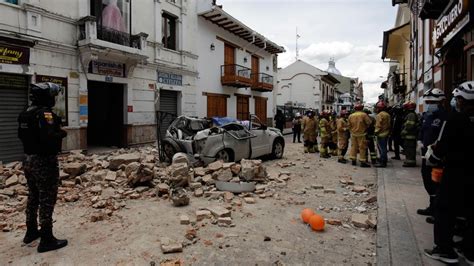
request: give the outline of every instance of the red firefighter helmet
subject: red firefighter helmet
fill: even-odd
[[[359,103],[355,105],[354,108],[356,111],[362,111],[364,108],[365,107],[361,104]]]
[[[385,102],[383,101],[379,101],[378,103],[377,101],[376,107],[375,105],[376,109],[377,109],[381,111],[381,110],[385,110],[386,108]]]
[[[403,105],[403,108],[406,110],[415,110],[416,108],[416,104],[414,102],[408,101],[409,102],[405,102]]]
[[[347,110],[341,110],[340,113],[340,117],[346,117],[348,114]]]

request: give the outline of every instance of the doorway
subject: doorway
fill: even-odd
[[[120,84],[108,83],[92,81],[88,81],[88,116],[87,139],[88,146],[111,147],[124,147],[127,145],[124,132],[124,85]]]

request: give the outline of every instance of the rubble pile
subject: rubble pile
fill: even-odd
[[[157,148],[151,147],[121,149],[107,155],[86,155],[79,151],[74,151],[59,157],[60,173],[60,185],[58,189],[58,203],[76,204],[86,207],[91,207],[90,221],[94,222],[101,221],[111,216],[116,211],[126,206],[125,200],[157,197],[171,200],[174,206],[183,206],[189,204],[190,196],[201,197],[241,206],[243,201],[247,204],[254,204],[257,198],[273,197],[277,188],[285,187],[290,175],[289,171],[267,171],[261,160],[243,160],[239,163],[226,163],[219,161],[210,164],[206,167],[193,168],[185,154],[176,154],[171,165],[168,166],[157,161],[158,155]],[[28,192],[26,179],[23,171],[21,162],[15,162],[0,166],[0,230],[8,231],[14,229],[10,218],[25,210]],[[230,192],[225,189],[229,185],[237,185],[237,190]],[[224,189],[220,189],[215,185],[220,183]],[[239,191],[240,186],[248,188],[243,191]],[[241,198],[236,198],[233,192],[239,194]],[[230,223],[223,219],[221,223]]]

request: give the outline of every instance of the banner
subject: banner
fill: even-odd
[[[28,48],[5,45],[6,44],[0,44],[0,63],[9,64],[16,64],[25,65],[29,64],[30,54],[30,49]]]

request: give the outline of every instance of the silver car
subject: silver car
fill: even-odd
[[[209,122],[204,119],[197,119],[184,116],[180,116],[174,120],[167,130],[166,137],[162,142],[164,153],[169,161],[176,152],[183,152],[201,161],[205,164],[218,160],[222,160],[226,162],[240,161],[242,159],[251,159],[265,156],[269,156],[276,159],[282,158],[284,152],[285,142],[282,134],[278,129],[266,126],[255,116],[251,116],[251,120],[244,123],[238,122],[233,122],[217,127],[211,127]]]

